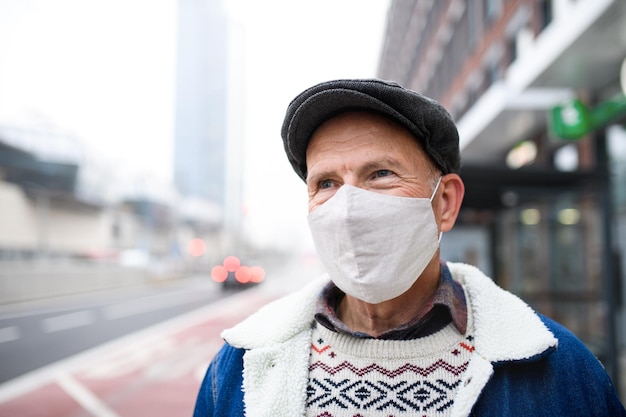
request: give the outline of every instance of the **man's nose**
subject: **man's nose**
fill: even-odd
[[[348,184],[349,185],[356,187],[363,188],[363,184],[361,184],[357,176],[351,173],[346,173],[342,178],[342,185]]]

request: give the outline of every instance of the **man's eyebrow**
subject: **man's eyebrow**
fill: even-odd
[[[326,170],[318,172],[317,172],[306,177],[306,184],[309,185],[316,185],[320,180],[328,178],[333,176],[333,174],[331,170]]]
[[[394,169],[401,168],[402,166],[399,161],[391,157],[387,157],[379,160],[374,160],[366,163],[359,168],[359,171],[368,173],[371,171],[383,169]]]

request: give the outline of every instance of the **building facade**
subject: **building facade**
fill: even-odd
[[[570,327],[604,363],[618,386],[620,384],[619,357],[626,347],[626,315],[624,307],[626,245],[625,150],[626,99],[620,88],[620,67],[626,55],[626,2],[619,0],[393,0],[389,8],[385,40],[377,76],[393,80],[440,101],[451,113],[459,128],[463,165],[460,173],[466,184],[466,195],[455,238],[442,240],[442,254],[449,259],[474,263],[488,272],[500,285],[518,294],[541,312]]]

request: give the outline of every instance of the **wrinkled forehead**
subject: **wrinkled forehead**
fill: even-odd
[[[316,127],[308,141],[306,153],[308,157],[310,148],[316,148],[316,143],[320,137],[331,137],[338,138],[345,134],[348,130],[353,132],[353,136],[347,136],[343,138],[357,142],[360,140],[359,131],[371,133],[368,137],[368,141],[371,141],[372,136],[379,136],[387,141],[393,141],[403,145],[408,142],[414,147],[434,165],[434,163],[424,150],[422,145],[412,132],[400,123],[384,114],[370,110],[350,109],[338,113],[321,122],[319,126]]]

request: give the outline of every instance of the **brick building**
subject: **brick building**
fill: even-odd
[[[458,124],[463,158],[462,176],[466,184],[466,197],[454,239],[443,237],[442,252],[449,259],[475,263],[491,274],[500,285],[518,294],[538,310],[566,324],[597,354],[619,385],[619,356],[626,348],[626,315],[624,307],[626,244],[626,98],[620,88],[620,67],[626,56],[626,2],[619,0],[392,0],[388,13],[386,33],[377,76],[395,81],[440,101],[450,112]]]

